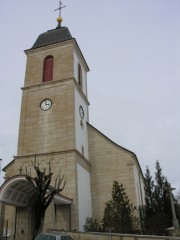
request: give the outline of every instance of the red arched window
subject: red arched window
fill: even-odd
[[[53,56],[49,56],[45,58],[44,63],[43,78],[43,82],[52,81],[53,79],[53,63],[54,61]]]
[[[78,64],[78,83],[81,88],[82,88],[82,71],[81,66],[82,65]]]

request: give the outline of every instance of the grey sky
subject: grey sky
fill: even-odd
[[[118,144],[134,152],[137,156],[144,173],[146,164],[150,167],[153,175],[156,160],[160,161],[163,172],[174,187],[180,188],[180,66],[180,0],[90,0],[64,0],[63,2],[67,7],[62,10],[63,25],[68,27],[71,33],[76,39],[91,70],[88,75],[88,93],[90,104],[90,123],[99,130]],[[1,56],[0,60],[1,74],[0,104],[1,108],[0,141],[0,156],[3,160],[3,167],[13,159],[13,155],[16,155],[21,97],[21,89],[24,80],[26,57],[23,50],[31,48],[39,34],[56,27],[56,18],[59,14],[53,10],[58,7],[58,0],[1,0],[0,5],[0,48]]]

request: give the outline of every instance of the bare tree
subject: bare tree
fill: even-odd
[[[66,182],[64,179],[64,176],[61,176],[61,169],[59,172],[55,180],[55,186],[50,189],[50,185],[52,178],[53,173],[51,171],[51,166],[49,161],[49,165],[47,174],[46,172],[46,167],[42,172],[40,169],[39,163],[36,163],[36,159],[34,163],[32,161],[32,164],[35,170],[36,174],[36,175],[33,179],[27,172],[27,168],[26,171],[26,179],[32,184],[35,189],[37,193],[37,198],[34,205],[35,207],[35,224],[34,237],[38,235],[43,229],[44,219],[46,211],[48,207],[54,198],[54,196],[58,193],[62,192],[65,186]]]

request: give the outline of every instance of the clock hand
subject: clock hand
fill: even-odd
[[[45,102],[46,107],[47,106],[50,106],[50,103],[49,102]]]

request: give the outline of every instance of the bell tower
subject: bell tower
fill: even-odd
[[[25,51],[27,57],[27,61],[24,87],[22,88],[23,92],[20,125],[18,149],[18,155],[37,154],[71,150],[75,149],[88,159],[88,151],[86,122],[88,121],[88,107],[89,103],[87,99],[87,73],[89,69],[75,39],[71,35],[67,27],[59,27],[54,30],[49,31],[40,35],[31,49]]]
[[[91,211],[90,171],[87,124],[89,117],[89,113],[88,108],[89,104],[87,96],[87,73],[89,69],[81,51],[75,38],[72,37],[68,27],[61,27],[62,17],[57,17],[58,25],[56,28],[40,34],[31,49],[25,50],[27,57],[24,85],[22,88],[22,102],[21,109],[17,155],[12,163],[6,169],[7,178],[19,174],[19,169],[21,169],[21,175],[23,166],[29,170],[32,168],[32,162],[35,158],[43,168],[47,167],[49,162],[51,162],[51,171],[56,177],[60,169],[66,180],[66,185],[62,194],[68,198],[72,199],[71,208],[71,213],[65,213],[59,205],[56,209],[56,222],[54,227],[58,228],[83,230],[83,226],[87,217],[91,217]],[[71,218],[67,221],[62,219]],[[53,178],[52,185],[55,180]]]

